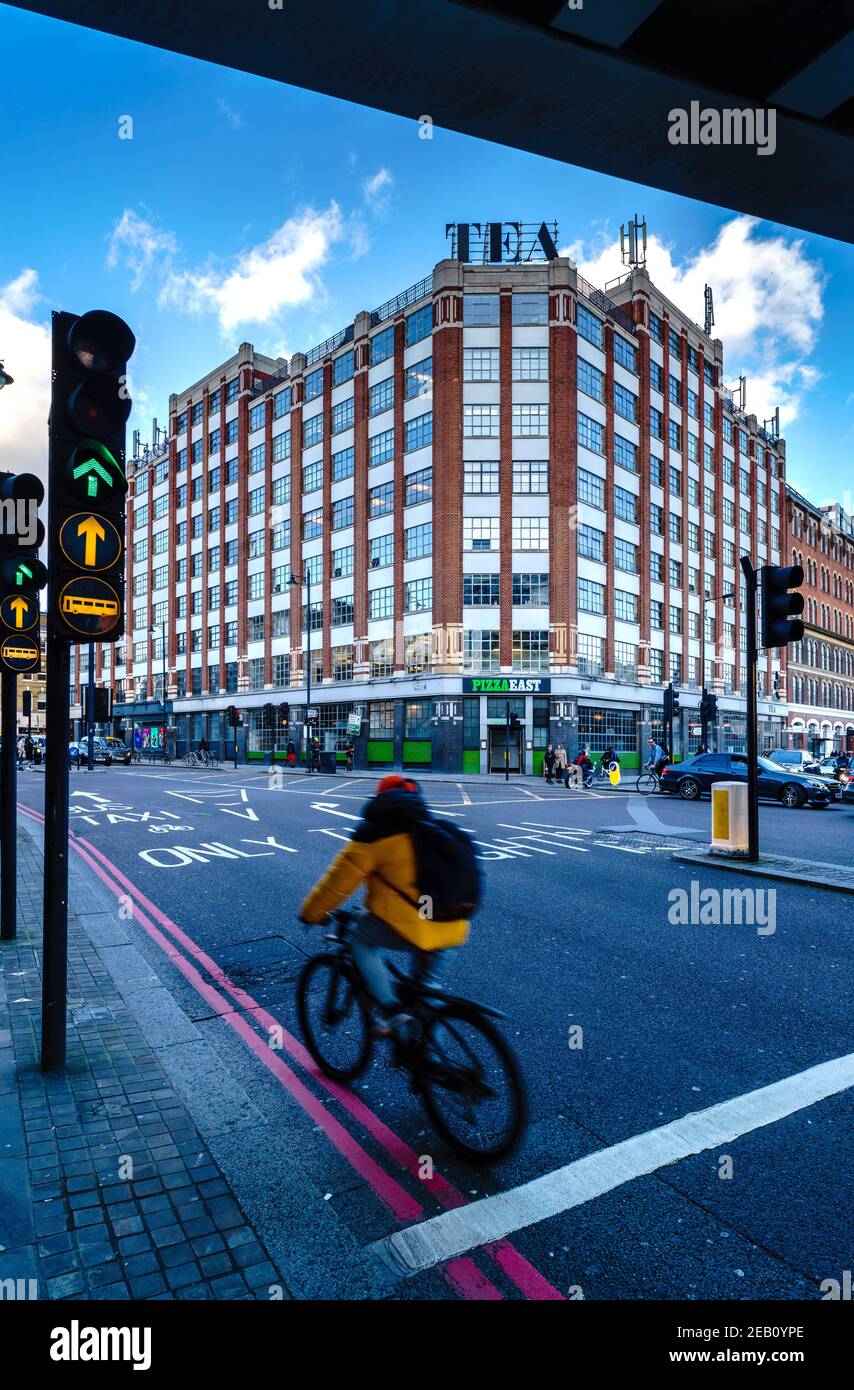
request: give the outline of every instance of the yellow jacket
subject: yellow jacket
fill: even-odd
[[[421,949],[431,951],[462,945],[469,934],[468,920],[434,921],[421,915],[417,906],[419,899],[413,842],[404,825],[414,817],[427,815],[422,799],[411,793],[385,792],[369,803],[351,842],[339,853],[327,872],[303,902],[299,916],[308,923],[318,923],[356,891],[362,882],[366,881],[366,908],[401,936]]]

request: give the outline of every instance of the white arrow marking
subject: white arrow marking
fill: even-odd
[[[363,819],[359,816],[333,809],[329,804],[323,803],[311,803],[313,809],[321,810],[338,817],[343,818],[359,823]]]
[[[82,791],[75,791],[71,792],[71,797],[80,797],[94,800],[105,805],[110,804],[110,798],[105,797],[100,794],[93,793],[89,793]]]
[[[330,837],[338,839],[347,843],[351,842],[350,837],[327,828],[312,829],[307,833],[321,833]]]
[[[262,845],[270,845],[285,852],[296,853],[297,851],[295,848],[283,845],[278,843],[274,836],[268,836],[263,840],[258,840],[245,838],[242,842],[247,843],[252,843]]]

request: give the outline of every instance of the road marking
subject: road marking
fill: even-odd
[[[649,851],[645,848],[636,848],[625,846],[616,845],[611,843],[600,840],[595,840],[593,844],[620,852],[624,852],[639,855],[646,855]]]
[[[359,816],[333,809],[334,804],[324,803],[315,803],[312,803],[312,809],[320,810],[332,815],[360,823],[362,818]]]
[[[581,835],[591,835],[595,832],[587,829],[561,825],[555,825],[552,823],[521,821],[522,826],[529,826],[538,829],[548,829],[558,831],[562,833]]]
[[[496,844],[503,845],[517,846],[519,838],[530,839],[539,838],[535,836],[528,836],[511,838],[494,836],[493,838]],[[555,851],[538,846],[530,844],[526,844],[525,848],[536,852],[554,857]]]
[[[468,805],[472,804],[471,798],[468,795],[464,788],[463,784],[459,783],[457,785],[460,792],[463,805]]]
[[[596,1152],[516,1188],[443,1213],[372,1244],[368,1249],[391,1263],[400,1275],[410,1276],[527,1227],[559,1215],[634,1180],[687,1157],[727,1144],[750,1132],[773,1123],[854,1086],[854,1052],[807,1069],[795,1075],[698,1112],[692,1112],[668,1124]]]
[[[320,833],[337,839],[347,843],[351,843],[351,837],[332,830],[328,828],[314,828],[316,829],[309,830],[308,833]]]
[[[555,838],[570,837],[574,838],[593,835],[591,830],[570,827],[558,829],[536,826],[531,823],[524,823],[517,825],[506,823],[498,823],[501,828],[509,828],[524,833],[532,833]]]
[[[544,797],[529,790],[520,786],[516,789],[532,799],[540,801],[545,800]]]

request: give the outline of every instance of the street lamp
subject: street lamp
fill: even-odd
[[[5,370],[2,361],[0,361],[0,389],[6,386],[13,384],[14,380]]]
[[[705,659],[706,643],[706,609],[709,604],[716,604],[718,600],[717,596],[708,595],[703,599],[701,625],[701,741],[704,751],[706,747],[707,741],[706,696],[706,663]],[[720,596],[721,602],[726,603],[732,602],[736,596],[735,592],[731,592]]]
[[[158,623],[152,622],[148,630],[150,635],[154,635],[159,627],[161,640],[162,676],[161,698],[163,723],[163,747],[165,753],[166,745],[166,735],[167,715],[166,704],[167,700],[166,643],[165,629],[167,624],[162,621]]]
[[[305,586],[307,591],[306,602],[306,640],[307,644],[306,655],[306,718],[305,725],[307,733],[306,764],[306,773],[311,774],[311,738],[309,732],[309,718],[308,713],[311,702],[311,579],[310,572],[307,568],[302,579],[292,573],[289,579],[289,585],[295,587]]]

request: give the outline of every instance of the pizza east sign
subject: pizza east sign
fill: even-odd
[[[481,223],[460,222],[446,224],[446,237],[451,239],[451,258],[468,263],[497,264],[516,264],[534,261],[551,261],[557,259],[558,223],[487,222]]]
[[[465,677],[463,681],[463,693],[472,694],[506,695],[543,694],[550,693],[550,678],[498,677],[469,678]]]

